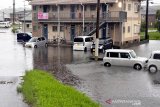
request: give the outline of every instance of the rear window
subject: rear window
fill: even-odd
[[[74,42],[83,42],[83,38],[76,38],[75,37]]]
[[[159,59],[160,61],[160,54],[154,54],[153,59]]]

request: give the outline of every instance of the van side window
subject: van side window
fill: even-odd
[[[129,58],[130,57],[129,53],[120,53],[120,57],[123,58]]]
[[[85,42],[91,42],[93,40],[90,38],[85,38]]]
[[[160,61],[160,54],[154,54],[153,60],[154,59],[159,59]]]
[[[119,53],[115,52],[110,52],[110,57],[117,58],[119,57]]]
[[[107,56],[105,57],[109,57],[109,52],[107,52]]]

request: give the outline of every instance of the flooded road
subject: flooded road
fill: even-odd
[[[21,45],[17,44],[15,40],[15,36],[7,29],[0,29],[0,67],[0,107],[28,107],[28,105],[23,102],[23,98],[19,93],[18,95],[16,89],[19,84],[20,80],[20,76],[22,76],[25,74],[25,70],[28,70],[33,68],[32,59],[32,55],[28,50],[24,51],[23,47]]]
[[[75,65],[77,64],[71,64],[67,65],[75,75],[79,76],[83,81],[83,86],[79,89],[86,93],[101,104],[105,107],[155,107],[159,107],[160,103],[160,72],[159,72],[155,74],[150,74],[145,70],[137,71],[135,70],[131,67],[125,67],[111,66],[110,68],[104,67],[102,62],[90,62],[92,63],[81,64]],[[150,41],[150,43],[149,44],[145,44],[138,46],[129,48],[135,50],[135,51],[139,57],[140,56],[149,58],[150,55],[153,50],[158,50],[160,49],[158,45],[160,44],[160,41]]]
[[[79,76],[80,79],[82,79],[82,85],[79,89],[91,97],[96,101],[103,105],[103,107],[136,107],[134,106],[143,107],[159,107],[160,103],[160,73],[155,74],[151,75],[147,71],[141,70],[143,71],[136,71],[131,68],[123,67],[114,67],[108,68],[104,67],[101,61],[95,62],[90,60],[91,53],[89,52],[86,53],[82,51],[73,51],[71,47],[60,47],[60,50],[56,47],[41,48],[33,49],[24,47],[20,44],[16,42],[16,35],[12,34],[9,29],[0,29],[0,89],[0,107],[12,107],[14,104],[14,107],[28,107],[27,103],[24,103],[21,95],[16,93],[16,87],[19,85],[21,76],[25,75],[25,71],[33,69],[39,69],[48,70],[52,71],[57,63],[66,64],[68,68],[72,71],[73,74]],[[158,46],[160,43],[160,41],[150,41],[150,43],[134,47],[132,47],[135,51],[139,56],[148,57],[150,56],[151,51],[160,49]]]

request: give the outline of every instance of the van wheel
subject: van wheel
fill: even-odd
[[[143,67],[139,64],[135,64],[133,68],[136,70],[141,70],[142,68]]]
[[[84,52],[87,52],[87,47],[85,47],[84,50]]]
[[[154,65],[150,65],[149,68],[149,73],[156,73],[157,71],[157,67]]]
[[[35,45],[34,48],[37,48],[37,45]]]
[[[46,42],[45,47],[48,47],[48,44]]]
[[[109,67],[112,65],[108,62],[106,62],[105,61],[104,66]]]

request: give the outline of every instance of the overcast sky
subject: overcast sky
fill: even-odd
[[[0,7],[0,9],[9,8],[9,7],[12,8],[13,6],[13,0],[1,0]],[[16,8],[20,7],[24,7],[24,0],[15,0],[16,4],[16,6],[15,4]],[[160,3],[160,0],[149,0],[152,1],[156,4],[156,3]],[[27,4],[28,6],[25,7],[31,7],[28,5],[28,2],[25,2],[26,6]]]

